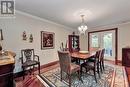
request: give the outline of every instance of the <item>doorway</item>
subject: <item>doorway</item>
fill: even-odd
[[[96,31],[88,32],[88,50],[90,50],[92,48],[105,48],[105,54],[104,55],[106,60],[110,60],[115,61],[116,64],[117,62],[117,28],[113,28],[115,29],[111,29]]]

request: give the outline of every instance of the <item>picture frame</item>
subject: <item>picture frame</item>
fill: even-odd
[[[53,49],[54,48],[54,44],[55,40],[54,42],[55,33],[51,32],[43,31],[41,31],[41,50],[49,49]]]
[[[0,29],[0,40],[3,40],[3,36],[2,29]]]

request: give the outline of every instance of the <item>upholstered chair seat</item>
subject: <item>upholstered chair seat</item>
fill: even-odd
[[[29,60],[29,61],[24,62],[22,65],[22,67],[26,67],[38,64],[40,62],[36,61]]]
[[[73,63],[71,63],[70,70],[70,74],[71,74],[79,70],[80,70],[80,66]]]

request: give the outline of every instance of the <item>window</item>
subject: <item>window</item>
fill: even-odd
[[[98,36],[99,35],[92,35],[92,45],[90,46],[95,47],[99,47]]]

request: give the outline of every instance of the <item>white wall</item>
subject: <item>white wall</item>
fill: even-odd
[[[17,55],[15,60],[16,62],[15,68],[15,72],[17,72],[21,71],[21,64],[19,58],[21,54],[20,55],[20,50],[22,49],[29,48],[33,48],[35,49],[35,53],[40,56],[40,59],[41,65],[46,64],[50,62],[58,60],[57,54],[57,50],[59,49],[61,42],[63,42],[65,43],[68,38],[68,35],[72,33],[72,30],[70,28],[54,23],[39,18],[25,13],[17,12],[15,18],[6,18],[0,19],[0,27],[3,31],[3,33],[4,39],[2,43],[3,45],[3,49],[10,50],[14,51]],[[41,38],[40,31],[47,31],[54,32],[55,34],[55,48],[53,49],[41,50]],[[22,40],[22,35],[23,31],[26,31],[27,35],[28,38],[31,33],[33,35],[34,41],[33,43],[29,43],[29,40],[25,41]]]
[[[122,48],[128,46],[130,46],[130,22],[126,23],[118,24],[103,26],[104,27],[98,27],[91,29],[86,30],[89,31],[87,32],[98,30],[110,29],[114,28],[118,28],[118,60],[122,60]],[[80,37],[82,43],[79,45],[83,45],[81,47],[81,50],[85,50],[88,49],[88,36],[87,35],[85,36]]]
[[[72,34],[72,30],[70,28],[51,22],[47,21],[43,19],[26,14],[24,14],[19,12],[17,13],[16,14],[16,18],[4,18],[0,19],[0,29],[4,30],[3,31],[4,39],[2,43],[3,45],[3,49],[10,50],[14,51],[17,55],[16,58],[15,62],[16,60],[15,72],[17,72],[21,71],[21,66],[19,58],[20,56],[20,50],[26,48],[33,48],[35,49],[35,53],[40,56],[40,59],[41,65],[46,64],[50,62],[58,60],[57,54],[57,50],[59,49],[61,42],[65,42],[68,38],[68,34]],[[118,59],[121,60],[122,56],[122,48],[128,46],[130,46],[130,23],[122,23],[124,24],[111,25],[100,27],[98,27],[91,29],[86,30],[88,31],[100,30],[105,29],[118,28]],[[41,38],[40,31],[47,31],[54,32],[55,34],[55,47],[54,49],[42,50],[41,49],[41,42],[40,44]],[[80,38],[80,46],[81,50],[87,50],[88,44],[88,36],[86,35],[81,35]],[[23,31],[26,31],[27,35],[32,34],[33,34],[34,40],[34,42],[33,43],[29,43],[29,40],[25,41],[22,40],[22,35]]]
[[[85,34],[81,34],[80,37],[80,50],[86,50],[87,52],[88,48],[88,38],[87,34],[83,35]]]

